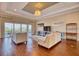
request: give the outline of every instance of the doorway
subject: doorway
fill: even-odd
[[[28,24],[28,37],[31,38],[32,36],[32,25],[30,24]]]

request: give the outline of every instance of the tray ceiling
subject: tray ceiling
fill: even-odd
[[[37,4],[38,2],[0,2],[0,14],[1,14],[1,12],[4,12],[8,14],[16,15],[16,16],[20,16],[21,17],[27,18],[32,20],[42,20],[42,19],[46,19],[51,17],[59,16],[59,15],[66,14],[66,13],[79,12],[79,2],[74,2],[74,3],[73,2],[58,2],[58,3],[57,2],[39,2],[39,3],[42,3],[43,5],[40,4]],[[42,14],[40,16],[35,16],[34,13],[35,12],[34,9],[35,7],[37,7],[38,5],[40,5],[41,9],[40,10],[41,10]],[[25,11],[24,11],[24,8],[25,8]],[[32,12],[30,12],[31,10]],[[30,4],[30,5],[29,5]],[[28,5],[29,5],[29,6]],[[36,6],[35,5],[36,5]],[[46,6],[46,7],[45,6]],[[26,7],[26,8],[25,7]]]
[[[37,8],[41,10],[42,12],[42,10],[47,8],[51,6],[56,4],[57,3],[59,2],[31,2],[27,4],[23,9],[24,11],[29,12],[33,14],[34,14],[34,13]]]

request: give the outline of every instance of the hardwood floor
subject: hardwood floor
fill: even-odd
[[[67,40],[62,40],[62,42],[61,42],[55,46],[50,49],[49,50],[43,47],[37,45],[37,42],[33,41],[30,37],[28,40],[26,45],[25,43],[22,44],[17,44],[19,45],[14,44],[11,40],[11,38],[6,38],[4,39],[0,39],[0,56],[79,56],[79,42]]]

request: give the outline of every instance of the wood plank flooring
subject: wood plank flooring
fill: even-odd
[[[12,42],[11,38],[6,38],[4,39],[0,39],[0,56],[79,56],[79,42],[67,40],[63,40],[58,44],[50,49],[49,50],[43,47],[37,45],[37,41],[36,43],[33,39],[29,38],[26,45],[26,43],[19,44],[17,45]]]

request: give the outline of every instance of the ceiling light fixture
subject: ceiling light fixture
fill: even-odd
[[[41,15],[41,11],[39,10],[35,10],[35,16],[40,16]]]
[[[41,14],[41,9],[43,8],[43,4],[41,3],[37,3],[36,5],[35,3],[35,7],[36,9],[34,14],[36,15],[34,16],[40,16]]]
[[[14,9],[15,12],[17,9]]]

